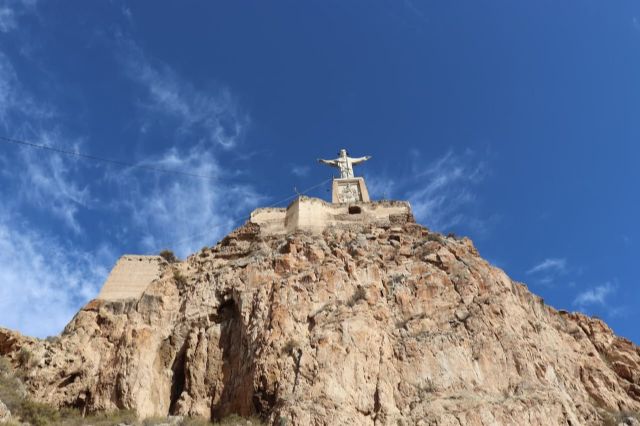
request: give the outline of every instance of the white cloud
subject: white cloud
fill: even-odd
[[[60,219],[71,229],[78,234],[82,231],[77,215],[81,209],[89,207],[90,199],[89,185],[81,179],[77,162],[57,154],[29,149],[22,151],[19,157],[21,173],[17,174],[20,184],[19,197],[34,206],[44,211],[50,212],[56,217]],[[53,133],[43,132],[39,142],[49,145],[58,146],[64,146]]]
[[[233,228],[246,220],[251,209],[265,199],[255,191],[252,186],[233,182],[226,177],[226,171],[220,166],[211,150],[201,144],[184,151],[174,147],[154,161],[154,165],[182,170],[201,175],[211,176],[212,180],[187,178],[169,175],[157,175],[153,179],[135,180],[128,172],[118,177],[119,192],[122,204],[132,215],[133,226],[143,235],[142,242],[149,251],[156,252],[164,248],[170,248],[182,257],[206,245],[211,245]]]
[[[3,4],[0,7],[0,31],[5,33],[14,30],[18,27],[18,22],[17,24],[18,17],[34,9],[37,2],[36,0],[3,0]]]
[[[559,277],[568,274],[568,264],[566,258],[546,258],[526,271],[526,274],[531,275],[534,280],[539,284],[547,286],[553,285]],[[578,272],[581,268],[577,268]]]
[[[77,174],[77,162],[61,155],[19,146],[8,147],[0,154],[0,158],[5,166],[1,172],[5,179],[4,186],[13,181],[17,185],[10,200],[7,192],[0,198],[5,204],[14,203],[20,200],[46,212],[51,212],[75,232],[80,232],[80,226],[77,221],[77,214],[80,207],[85,206],[89,200],[89,192],[86,184],[81,184]],[[55,110],[44,102],[37,102],[32,95],[21,83],[8,57],[0,52],[0,123],[7,133],[20,137],[25,136],[39,144],[55,146],[64,148],[74,145],[77,150],[79,142],[68,143],[68,138],[63,136],[51,119],[56,116]]]
[[[366,181],[367,189],[372,199],[390,199],[395,190],[396,184],[393,179],[389,178],[381,177],[375,176],[367,177]]]
[[[577,306],[582,309],[592,305],[596,305],[607,306],[607,297],[615,291],[615,287],[609,282],[589,289],[585,291],[578,294],[573,303],[576,307]]]
[[[292,174],[298,177],[304,177],[308,175],[310,171],[310,166],[293,166],[291,169]]]
[[[0,223],[0,326],[17,329],[26,334],[41,337],[58,334],[66,324],[86,301],[95,296],[107,275],[114,258],[109,249],[101,247],[94,253],[88,253],[77,250],[72,244],[64,243],[58,239],[34,230],[32,224],[24,223],[3,213]]]
[[[117,215],[117,229],[106,229],[92,234],[95,246],[102,247],[99,235],[114,235],[118,243],[139,244],[154,252],[169,246],[182,256],[214,242],[245,219],[249,211],[265,199],[250,186],[238,182],[238,172],[219,160],[215,150],[237,146],[241,142],[248,121],[227,89],[203,95],[165,65],[152,66],[138,50],[137,65],[141,75],[133,79],[145,94],[140,114],[150,127],[170,117],[179,130],[174,146],[146,159],[142,164],[210,176],[210,180],[160,173],[156,174],[129,169],[106,174],[103,181],[88,181],[93,164],[58,154],[21,147],[0,152],[0,176],[3,189],[0,194],[0,325],[38,336],[57,333],[79,308],[97,293],[116,257],[121,254],[118,249],[99,249],[96,255],[78,250],[78,236],[64,231],[53,222],[40,223],[17,221],[16,217],[28,217],[35,208],[61,220],[67,227],[77,232],[82,231],[79,215],[99,201],[102,209]],[[7,56],[0,52],[0,128],[16,138],[84,152],[81,139],[68,138],[64,128],[59,128],[54,119],[58,113],[24,87]],[[102,185],[110,186],[107,191],[97,191]]]
[[[164,64],[152,62],[137,45],[130,41],[122,41],[121,45],[124,52],[123,61],[128,77],[137,83],[143,90],[143,97],[140,105],[145,112],[142,130],[156,123],[162,123],[164,120],[158,120],[158,114],[174,119],[178,136],[195,138],[218,145],[227,149],[234,147],[243,139],[249,124],[249,117],[240,111],[236,101],[229,90],[224,88],[206,89],[197,88],[182,78],[171,68]]]
[[[16,19],[14,10],[10,8],[6,5],[0,6],[0,32],[8,32],[14,29],[16,25]]]
[[[189,178],[161,174],[141,179],[133,179],[129,171],[116,179],[119,186],[120,202],[131,214],[133,225],[142,235],[143,245],[152,252],[168,247],[182,257],[206,245],[210,245],[234,227],[246,220],[250,210],[264,200],[251,185],[242,184],[236,179],[240,172],[230,169],[219,161],[216,150],[236,147],[241,143],[249,122],[248,116],[243,113],[229,90],[199,90],[167,65],[150,59],[134,42],[120,40],[126,53],[123,58],[128,77],[137,84],[144,94],[139,112],[144,123],[141,134],[167,117],[173,119],[180,139],[171,148],[147,160],[144,164],[213,177],[209,180]]]
[[[402,199],[410,202],[417,221],[437,231],[447,232],[456,227],[464,227],[480,234],[486,233],[491,222],[498,218],[494,215],[489,218],[481,218],[476,214],[477,208],[476,186],[482,182],[488,173],[486,163],[480,156],[469,150],[461,154],[450,151],[430,161],[426,160],[418,150],[412,150],[409,157],[409,163],[395,169],[391,178],[388,174],[377,172],[375,176],[367,177],[367,186],[372,199]]]
[[[566,271],[567,261],[563,258],[547,258],[533,267],[526,271],[527,274],[546,273],[562,273]]]
[[[413,177],[415,189],[409,190],[406,195],[411,203],[415,217],[435,230],[445,230],[462,223],[479,228],[483,227],[483,222],[466,214],[463,210],[477,200],[473,187],[485,178],[486,172],[486,164],[482,161],[477,161],[469,151],[463,155],[457,155],[451,150],[441,157],[431,162],[425,167],[421,167],[418,154],[414,154]],[[418,181],[425,184],[417,184]]]
[[[31,94],[25,89],[21,83],[9,57],[0,51],[0,125],[6,130],[23,131],[28,131],[35,127],[39,126],[41,122],[51,119],[55,115],[51,107],[46,102],[36,102]]]

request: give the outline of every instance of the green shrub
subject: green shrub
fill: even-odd
[[[29,366],[33,358],[33,354],[28,348],[24,347],[22,347],[18,353],[18,362],[23,366]]]
[[[23,398],[21,394],[22,385],[19,380],[15,377],[14,372],[8,360],[4,358],[0,358],[0,399],[14,415],[20,407]]]
[[[11,374],[13,370],[9,361],[9,360],[3,357],[0,357],[0,377],[5,376]]]
[[[195,417],[184,417],[186,418],[182,421],[181,426],[208,426],[214,424],[214,423],[209,420],[201,418]]]
[[[55,343],[59,342],[60,338],[60,336],[48,336],[44,339],[48,342],[51,343]]]
[[[433,241],[437,242],[441,244],[444,244],[444,240],[441,234],[435,233],[429,233],[426,238],[429,241]]]
[[[232,426],[241,426],[254,425],[259,426],[264,424],[259,418],[255,417],[243,417],[236,414],[231,414],[213,423],[217,425]],[[190,423],[184,423],[184,425],[195,426],[201,426],[197,423],[194,424]]]
[[[80,410],[72,408],[66,408],[58,409],[46,404],[34,401],[27,396],[20,380],[17,376],[8,359],[0,356],[0,399],[12,413],[12,421],[8,425],[28,423],[34,426],[109,426],[121,424],[144,426],[150,426],[168,423],[166,418],[151,418],[140,421],[134,410],[118,410],[110,412],[96,413],[83,416]],[[256,417],[250,417],[246,418],[233,414],[213,423],[207,419],[186,417],[179,424],[183,426],[206,426],[214,424],[229,426],[244,426],[251,425],[260,426],[264,424]]]
[[[165,249],[166,250],[162,250],[159,254],[159,256],[166,260],[169,263],[175,263],[179,262],[179,260],[171,250]]]
[[[13,416],[18,416],[23,422],[27,422],[34,426],[44,426],[50,424],[55,424],[61,420],[60,412],[56,409],[46,404],[35,402],[27,398],[21,402],[21,403],[17,412],[12,411]]]

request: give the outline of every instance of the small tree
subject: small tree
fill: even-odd
[[[162,250],[159,254],[159,256],[166,260],[169,263],[177,263],[179,260],[171,250],[165,249],[166,250]]]

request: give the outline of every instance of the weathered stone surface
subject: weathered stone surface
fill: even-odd
[[[137,300],[93,301],[82,309],[55,343],[28,338],[7,330],[0,330],[0,353],[27,372],[26,384],[33,397],[60,406],[75,406],[92,411],[134,407],[142,416],[158,415],[223,416],[231,413],[260,415],[277,424],[284,418],[288,425],[388,425],[599,424],[605,411],[640,411],[640,349],[629,341],[615,336],[603,321],[576,313],[558,312],[480,257],[469,239],[445,238],[411,222],[391,227],[372,224],[326,229],[322,234],[262,235],[254,224],[237,230],[217,245],[169,267]],[[19,354],[26,349],[31,355],[26,362]]]
[[[97,298],[101,300],[117,300],[127,298],[136,298],[140,297],[149,284],[160,276],[162,265],[167,263],[159,256],[123,255],[114,266],[102,288]]]
[[[11,419],[11,413],[4,403],[0,400],[0,423],[6,423],[10,421]]]

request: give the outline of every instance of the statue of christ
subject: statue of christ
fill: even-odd
[[[340,171],[340,178],[345,179],[354,178],[353,166],[369,160],[372,156],[367,156],[356,158],[349,157],[345,149],[341,149],[339,153],[339,157],[333,160],[318,159],[319,162],[339,169]]]

